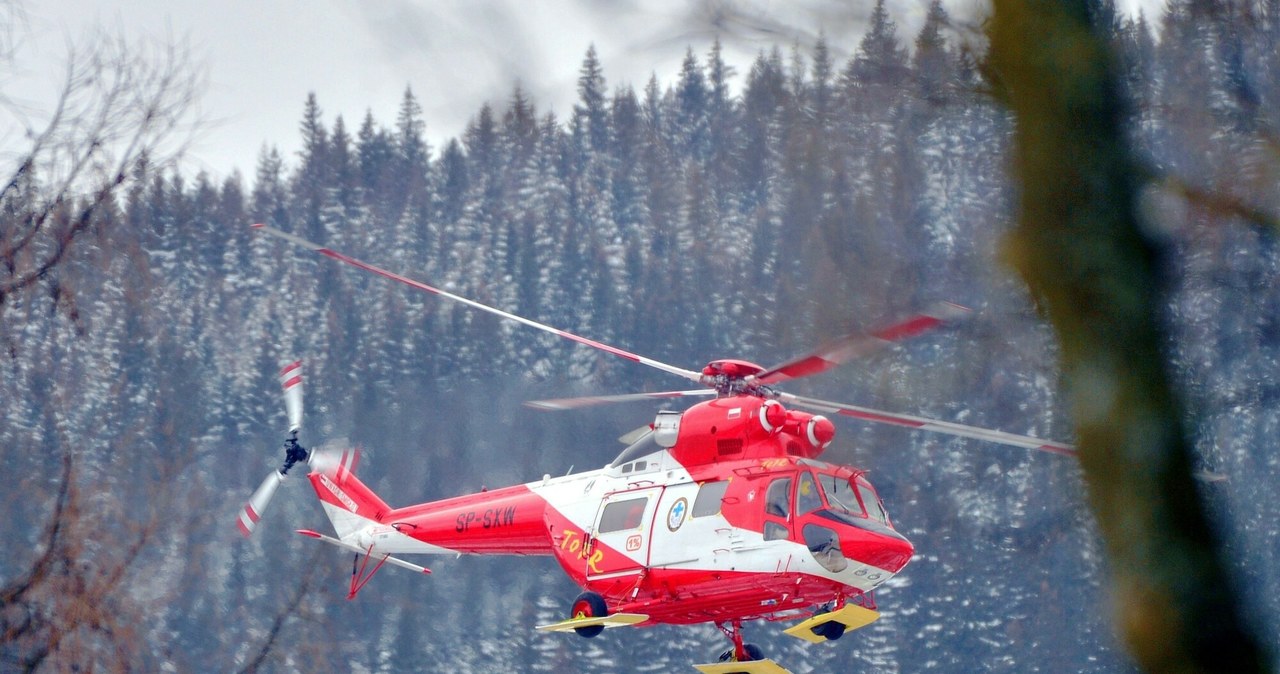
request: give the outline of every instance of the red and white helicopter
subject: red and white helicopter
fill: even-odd
[[[330,449],[307,450],[297,442],[302,418],[301,363],[290,363],[281,373],[290,427],[283,466],[266,478],[239,514],[238,529],[249,537],[289,469],[300,461],[310,464],[309,479],[336,532],[335,537],[304,529],[297,532],[354,552],[364,562],[353,569],[349,599],[386,563],[429,574],[427,569],[396,556],[412,554],[552,555],[583,591],[572,603],[565,621],[536,628],[594,637],[610,626],[713,623],[733,642],[717,663],[694,666],[706,674],[787,672],[743,639],[743,622],[800,620],[784,632],[815,644],[835,639],[878,618],[873,592],[910,562],[914,546],[895,529],[865,471],[819,460],[836,435],[833,423],[819,412],[1070,455],[1073,446],[1031,437],[793,395],[774,388],[781,382],[817,374],[877,349],[923,333],[968,310],[949,303],[872,333],[851,335],[813,353],[769,369],[734,359],[715,360],[697,371],[666,364],[470,300],[358,260],[262,224],[253,228],[333,259],[392,280],[689,380],[700,389],[532,402],[550,410],[649,398],[710,397],[681,412],[661,412],[612,463],[601,469],[403,507],[391,507],[354,475],[355,452]]]

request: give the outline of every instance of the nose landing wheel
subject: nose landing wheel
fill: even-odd
[[[741,621],[733,621],[729,623],[717,623],[717,628],[729,638],[733,646],[719,655],[718,662],[712,664],[694,665],[694,668],[705,674],[790,674],[787,670],[771,660],[764,657],[762,650],[756,644],[744,643],[742,633]]]
[[[607,615],[607,606],[605,600],[600,594],[590,591],[586,591],[577,596],[571,606],[570,619],[601,617]],[[574,628],[575,633],[585,638],[592,638],[599,635],[606,628],[603,624]]]

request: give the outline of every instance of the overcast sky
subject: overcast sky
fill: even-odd
[[[168,37],[188,42],[208,76],[200,110],[209,121],[190,152],[187,173],[206,170],[220,179],[236,168],[251,177],[263,143],[271,143],[291,160],[299,147],[298,126],[307,92],[315,92],[329,127],[339,113],[353,133],[369,109],[381,124],[391,126],[406,86],[411,87],[423,108],[428,134],[436,151],[444,139],[458,136],[485,100],[501,110],[518,80],[544,113],[550,108],[563,120],[574,103],[578,70],[589,44],[596,45],[610,89],[629,83],[641,90],[653,72],[665,87],[674,81],[687,46],[703,61],[715,35],[721,38],[727,59],[738,69],[733,83],[740,86],[756,53],[775,44],[810,46],[821,29],[840,62],[857,48],[873,0],[499,0],[447,2],[440,0],[243,0],[96,2],[92,0],[29,0],[21,6],[26,19],[10,29],[17,52],[0,82],[4,95],[31,110],[50,110],[70,43],[83,42],[95,26],[136,39]],[[909,45],[921,25],[928,0],[889,0],[902,39]],[[0,149],[22,140],[13,115],[0,115]],[[969,15],[976,0],[947,0],[954,14]]]

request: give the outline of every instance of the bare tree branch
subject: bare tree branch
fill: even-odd
[[[282,631],[288,619],[299,615],[299,608],[306,596],[311,593],[315,567],[321,558],[321,550],[314,551],[310,561],[303,566],[308,570],[299,579],[291,575],[287,576],[287,582],[297,582],[296,586],[288,601],[277,612],[266,637],[254,657],[240,670],[241,674],[251,674],[258,671],[278,647]]]
[[[162,169],[181,157],[190,133],[199,125],[192,117],[197,93],[203,82],[186,46],[175,42],[132,44],[121,38],[98,34],[84,53],[70,49],[63,85],[55,107],[40,131],[29,131],[30,146],[14,160],[11,172],[0,188],[0,307],[13,294],[26,291],[45,280],[66,258],[76,241],[93,228],[103,210],[113,203],[121,187],[135,177],[144,166],[152,170]]]

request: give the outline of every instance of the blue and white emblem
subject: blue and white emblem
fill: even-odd
[[[668,529],[673,532],[677,530],[682,526],[688,511],[688,504],[686,499],[682,497],[676,500],[669,511],[667,521]]]

